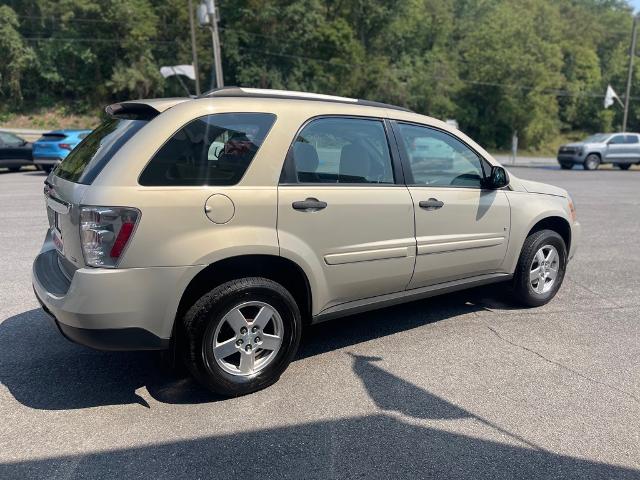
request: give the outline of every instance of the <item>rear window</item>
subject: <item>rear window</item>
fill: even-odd
[[[83,139],[56,168],[55,175],[61,178],[75,183],[90,184],[121,147],[149,121],[145,120],[136,120],[111,118],[103,123]]]
[[[191,186],[214,185],[220,186],[233,185],[239,182],[259,149],[275,120],[275,115],[263,113],[225,113],[204,116],[190,122],[170,138],[155,155],[140,176],[139,183],[144,186]]]
[[[53,142],[60,141],[66,138],[66,134],[56,133],[45,133],[39,140],[38,138],[38,142]]]

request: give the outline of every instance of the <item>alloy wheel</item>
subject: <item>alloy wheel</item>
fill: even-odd
[[[247,376],[252,375],[266,368],[276,357],[282,344],[284,330],[282,318],[275,308],[263,302],[253,301],[240,304],[230,310],[219,323],[214,333],[212,347],[215,360],[219,367],[229,374],[240,376]]]
[[[559,272],[560,264],[560,257],[556,248],[551,245],[545,245],[537,251],[531,264],[529,278],[532,289],[538,294],[543,294],[549,292],[555,284]]]

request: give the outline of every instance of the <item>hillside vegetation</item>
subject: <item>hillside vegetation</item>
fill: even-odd
[[[544,149],[562,134],[573,131],[596,132],[620,128],[622,114],[618,104],[604,111],[602,97],[609,82],[622,96],[626,79],[632,18],[628,4],[618,0],[219,0],[225,84],[312,91],[365,98],[398,104],[439,118],[456,118],[462,129],[490,148],[508,149],[514,129],[519,132],[521,148]],[[67,114],[99,116],[103,105],[125,98],[185,95],[176,78],[162,79],[158,67],[191,62],[187,0],[7,0],[0,7],[0,122],[27,117],[52,110],[61,118]],[[208,90],[211,82],[211,45],[208,29],[197,29],[201,84]],[[633,97],[629,129],[640,129],[638,100]],[[634,77],[633,91],[640,97],[640,69]],[[193,82],[185,78],[193,93]]]

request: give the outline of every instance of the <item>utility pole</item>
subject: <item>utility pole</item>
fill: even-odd
[[[632,37],[630,54],[628,75],[626,89],[622,130],[623,133],[626,132],[630,99],[632,78],[633,66],[635,54],[637,35],[637,28],[638,16],[634,16],[633,20]]]
[[[195,83],[196,95],[200,95],[201,91],[200,89],[199,72],[197,53],[196,43],[196,39],[194,21],[194,12],[192,2],[192,0],[189,0],[188,4],[189,10],[190,33],[191,37],[192,61],[193,62],[195,77]]]
[[[224,84],[221,57],[221,52],[219,36],[218,23],[219,18],[218,11],[216,8],[214,0],[205,0],[208,19],[208,25],[211,31],[214,57],[215,82],[217,88],[222,88]]]

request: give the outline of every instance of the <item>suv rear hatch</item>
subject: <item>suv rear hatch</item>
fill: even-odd
[[[111,251],[121,254],[123,249],[121,232],[130,236],[139,217],[133,209],[121,212],[115,207],[101,208],[93,212],[84,211],[82,219],[83,199],[96,178],[122,146],[153,118],[166,109],[186,99],[176,99],[172,102],[165,98],[161,104],[158,100],[129,102],[110,105],[106,110],[110,117],[83,139],[80,143],[55,169],[45,182],[44,194],[45,194],[51,238],[58,251],[61,267],[70,278],[76,269],[87,266],[97,266],[112,267],[117,266],[117,262],[108,262],[102,264],[93,257],[87,262],[86,253],[91,254],[91,250],[87,246],[87,239],[107,237],[112,244]],[[82,231],[81,222],[91,222],[94,228]],[[103,229],[100,218],[109,219],[110,225]]]
[[[57,153],[59,149],[58,144],[68,137],[66,134],[57,132],[53,132],[49,133],[44,133],[33,145],[33,153],[37,155],[45,155],[49,153],[53,154]]]

